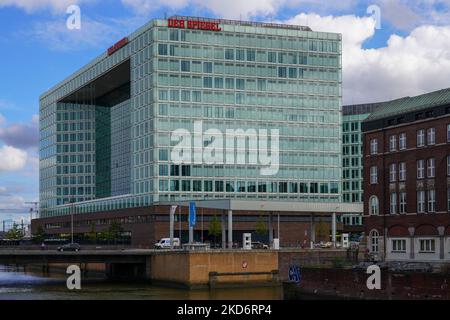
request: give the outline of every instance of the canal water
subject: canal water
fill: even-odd
[[[166,299],[175,300],[206,300],[210,299],[231,300],[279,300],[283,298],[283,291],[281,287],[262,287],[244,288],[210,289],[193,290],[170,288],[150,285],[145,283],[131,282],[113,282],[97,278],[91,278],[81,282],[81,290],[68,290],[66,286],[66,274],[55,273],[47,275],[34,271],[25,271],[21,268],[0,265],[0,300],[71,300],[75,299],[90,300],[94,299],[105,300],[125,299],[138,300],[162,300]]]

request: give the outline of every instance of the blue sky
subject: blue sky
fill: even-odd
[[[28,209],[22,202],[38,200],[38,160],[37,149],[38,99],[40,94],[75,71],[101,53],[108,47],[152,18],[168,16],[175,14],[305,24],[318,31],[342,32],[343,36],[343,103],[360,103],[377,101],[418,94],[450,86],[450,0],[386,0],[370,1],[344,0],[338,1],[304,0],[210,0],[106,0],[0,0],[0,219],[20,219]],[[81,30],[67,30],[66,25],[66,8],[72,4],[78,4],[81,10]],[[367,12],[369,5],[376,5],[380,10],[380,16],[376,18]],[[376,20],[381,18],[381,29],[376,28]]]

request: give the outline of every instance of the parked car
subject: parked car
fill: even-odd
[[[405,262],[407,263],[400,264],[400,263],[394,267],[393,266],[390,270],[392,271],[399,272],[432,272],[433,268],[431,264],[430,263],[422,262]]]
[[[352,268],[355,269],[366,270],[370,265],[374,265],[373,264],[372,262],[361,262],[356,265],[353,265]]]
[[[154,245],[156,249],[169,249],[171,248],[170,239],[171,238],[162,238]],[[179,248],[180,246],[180,239],[178,238],[173,238],[174,246],[174,248]]]
[[[73,251],[78,252],[81,248],[79,244],[77,243],[69,243],[58,247],[57,250],[61,252],[66,251]]]
[[[251,245],[252,249],[269,249],[269,246],[268,245],[261,242],[252,242]]]

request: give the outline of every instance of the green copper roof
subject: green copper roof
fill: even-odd
[[[427,109],[431,107],[448,104],[450,104],[450,88],[448,88],[412,97],[406,97],[394,100],[381,103],[379,108],[378,108],[365,120],[368,121],[375,120],[393,116],[398,115],[409,112],[417,111]]]

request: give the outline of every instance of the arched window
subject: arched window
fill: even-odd
[[[379,241],[379,234],[377,230],[372,230],[369,234],[370,248],[370,252],[377,253],[378,253]]]
[[[369,214],[372,215],[379,215],[379,202],[377,196],[371,196],[369,200]]]

